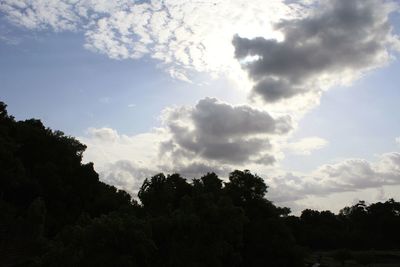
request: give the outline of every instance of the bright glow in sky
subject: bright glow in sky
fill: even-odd
[[[398,108],[400,93],[398,89],[400,65],[398,61],[400,24],[399,7],[396,1],[373,0],[323,1],[206,0],[192,1],[177,0],[149,1],[117,0],[0,0],[0,96],[17,119],[40,118],[47,125],[78,137],[89,146],[84,156],[86,161],[93,161],[102,179],[135,194],[145,177],[160,172],[179,172],[189,178],[198,177],[212,170],[224,177],[233,169],[249,169],[265,178],[270,187],[268,197],[279,204],[289,206],[295,211],[306,208],[329,209],[334,211],[359,199],[371,201],[400,197],[400,115]]]

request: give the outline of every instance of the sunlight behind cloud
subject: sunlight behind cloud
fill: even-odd
[[[235,34],[250,38],[260,36],[282,40],[283,36],[272,28],[272,24],[284,18],[298,16],[297,5],[286,5],[283,0],[266,1],[258,0],[249,2],[244,0],[232,1],[223,0],[213,1],[189,1],[175,0],[140,2],[123,0],[110,2],[85,0],[71,1],[11,1],[7,0],[0,4],[0,9],[12,23],[31,29],[43,30],[52,29],[56,31],[71,30],[84,32],[86,39],[85,48],[104,54],[114,59],[137,59],[145,56],[156,59],[161,63],[160,67],[164,69],[174,78],[186,81],[191,81],[196,72],[210,73],[213,78],[223,75],[233,79],[237,85],[237,89],[248,90],[251,86],[245,73],[233,56],[234,50],[231,41]]]

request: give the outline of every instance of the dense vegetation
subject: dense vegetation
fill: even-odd
[[[363,201],[352,207],[345,208],[337,215],[327,211],[304,210],[300,217],[290,216],[290,209],[276,206],[265,198],[267,187],[262,178],[248,171],[235,171],[230,174],[228,182],[224,182],[213,173],[209,173],[199,179],[188,181],[178,174],[166,175],[160,174],[145,180],[138,195],[141,204],[131,199],[130,195],[100,181],[91,164],[82,164],[81,160],[85,146],[73,138],[47,128],[38,120],[17,121],[7,113],[5,104],[0,102],[0,266],[251,266],[303,266],[307,249],[331,249],[346,248],[359,249],[382,248],[400,248],[400,203],[390,200],[384,203],[376,203],[368,206]]]

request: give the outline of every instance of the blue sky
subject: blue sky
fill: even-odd
[[[400,115],[398,111],[400,95],[398,88],[400,78],[397,74],[400,69],[399,61],[393,61],[390,65],[372,73],[348,87],[341,87],[333,89],[322,96],[320,105],[309,113],[301,120],[299,130],[295,133],[295,137],[299,138],[316,135],[329,140],[329,145],[307,157],[288,158],[283,161],[289,168],[301,170],[310,170],[326,162],[332,162],[349,157],[373,160],[375,155],[390,151],[397,151],[399,147],[395,140],[400,130]]]
[[[391,1],[370,0],[366,1],[357,0],[344,4],[338,0],[320,4],[308,4],[304,1],[264,3],[240,1],[227,1],[201,2],[167,1],[162,2],[106,1],[79,1],[73,6],[70,1],[4,1],[0,5],[0,96],[16,119],[39,118],[48,126],[74,136],[89,146],[84,160],[93,161],[102,179],[134,194],[145,177],[158,172],[181,172],[190,178],[207,171],[215,171],[224,177],[234,168],[249,168],[264,177],[270,186],[270,198],[295,210],[306,207],[334,210],[363,197],[370,201],[382,200],[375,197],[400,197],[400,143],[395,140],[400,136],[399,89],[400,80],[398,55],[400,24],[399,8]],[[351,18],[347,23],[342,14],[344,9]],[[361,14],[371,14],[370,20],[364,18]],[[300,49],[295,43],[301,43],[305,49]]]
[[[81,34],[67,32],[55,33],[51,31],[36,32],[32,33],[24,31],[24,35],[20,33],[15,34],[20,43],[16,44],[0,43],[1,63],[0,67],[3,92],[2,97],[9,107],[9,111],[18,119],[24,119],[34,117],[41,118],[50,128],[61,129],[67,133],[77,136],[82,135],[88,127],[101,127],[106,126],[114,128],[124,134],[134,134],[148,131],[158,123],[158,117],[163,109],[168,106],[175,105],[192,104],[203,97],[210,95],[217,97],[223,95],[226,90],[223,80],[217,81],[210,81],[211,85],[192,84],[171,78],[154,60],[147,58],[135,60],[112,59],[101,54],[91,52],[83,47],[84,39]]]

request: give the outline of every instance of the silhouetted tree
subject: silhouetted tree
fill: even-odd
[[[345,208],[337,215],[329,211],[304,210],[300,217],[290,216],[290,209],[276,206],[265,197],[268,188],[263,179],[247,170],[230,172],[229,180],[224,182],[214,173],[208,173],[200,178],[189,181],[178,174],[166,175],[161,173],[145,180],[138,193],[139,202],[132,199],[128,193],[100,181],[92,163],[82,164],[82,156],[86,146],[74,138],[45,127],[39,120],[15,121],[14,117],[8,115],[5,104],[0,101],[0,266],[48,267],[59,266],[163,266],[170,267],[191,266],[252,267],[259,266],[290,267],[303,266],[304,250],[299,245],[316,249],[373,248],[400,248],[400,203],[392,199],[386,202],[367,205],[364,201]],[[360,254],[356,254],[360,263],[366,264],[369,258]],[[334,255],[343,262],[343,249]]]

